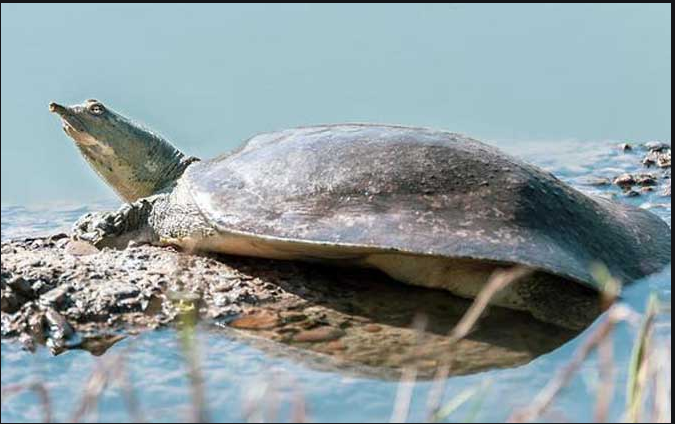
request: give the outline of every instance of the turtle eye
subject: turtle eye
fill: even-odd
[[[104,106],[100,103],[94,103],[89,106],[89,112],[93,114],[94,115],[98,116],[102,115],[105,111],[105,110]]]

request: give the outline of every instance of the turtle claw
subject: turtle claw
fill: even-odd
[[[90,243],[97,247],[102,247],[105,245],[115,244],[109,241],[118,236],[120,232],[120,224],[123,222],[118,213],[107,212],[105,213],[89,213],[78,219],[73,228],[73,239],[85,241]]]
[[[127,247],[130,241],[143,242],[149,242],[147,227],[147,219],[152,207],[151,202],[143,199],[131,204],[126,204],[117,211],[113,212],[103,212],[89,213],[81,217],[75,224],[73,228],[73,239],[88,242],[99,248],[108,247],[123,249]]]

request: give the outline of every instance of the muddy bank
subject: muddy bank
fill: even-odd
[[[493,368],[519,365],[556,348],[577,333],[538,322],[526,314],[499,308],[491,308],[476,330],[455,346],[448,335],[471,303],[444,292],[404,286],[374,271],[331,268],[286,262],[227,257],[206,257],[183,254],[170,248],[136,246],[123,250],[97,249],[90,245],[70,240],[64,233],[50,237],[2,243],[2,337],[19,339],[29,349],[44,342],[55,354],[67,349],[81,348],[99,354],[122,337],[139,332],[176,324],[185,311],[194,311],[204,324],[228,337],[236,336],[272,354],[290,356],[324,368],[351,370],[368,369],[370,374],[395,377],[403,367],[418,367],[421,376],[430,377],[440,364],[449,364],[453,374],[466,374]]]

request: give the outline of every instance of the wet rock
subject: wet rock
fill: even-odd
[[[619,145],[619,149],[625,152],[628,152],[633,150],[633,146],[631,144],[627,143],[623,143]]]
[[[5,283],[6,285],[16,293],[24,296],[30,299],[34,298],[35,294],[31,283],[26,280],[21,276],[15,276]]]
[[[646,187],[650,187],[657,186],[658,182],[657,177],[651,174],[624,174],[615,178],[613,182],[616,185],[627,191],[631,189],[635,186]]]
[[[302,331],[293,336],[292,341],[299,343],[311,343],[324,342],[336,340],[344,336],[345,334],[344,330],[326,326]]]
[[[44,319],[48,326],[48,331],[51,338],[61,340],[66,340],[70,338],[75,334],[75,330],[73,328],[68,322],[65,317],[52,308],[47,308],[44,315]]]
[[[68,234],[64,233],[58,233],[51,236],[50,236],[48,240],[53,243],[54,243],[61,240],[68,240],[69,238]]]
[[[21,324],[26,326],[26,333],[35,341],[44,345],[46,338],[45,315],[44,310],[33,305],[31,305],[25,308],[22,308],[23,311],[28,312],[26,322]]]
[[[278,326],[280,322],[278,315],[275,313],[267,311],[260,311],[239,318],[230,323],[231,327],[239,329],[260,330],[272,329]]]
[[[76,334],[75,330],[65,317],[52,308],[48,308],[44,314],[44,322],[46,325],[46,344],[54,354],[60,353],[66,349],[75,347],[81,344],[81,340]]]
[[[1,306],[0,310],[4,313],[8,313],[12,314],[20,310],[20,308],[29,300],[9,290],[2,291],[0,298],[1,302]]]
[[[654,151],[659,152],[671,148],[671,146],[665,143],[656,141],[651,141],[653,142],[648,142],[644,144],[644,147],[650,151]]]
[[[651,167],[656,166],[663,169],[667,168],[671,168],[671,150],[670,146],[661,143],[659,144],[654,144],[648,147],[649,151],[645,157],[643,161],[643,165],[647,167]]]
[[[629,189],[633,187],[636,183],[636,181],[633,175],[631,174],[624,174],[619,176],[614,179],[613,183],[618,186],[625,189]]]
[[[641,186],[642,187],[652,187],[658,185],[658,181],[656,177],[654,175],[648,174],[640,174],[635,177],[637,185]]]

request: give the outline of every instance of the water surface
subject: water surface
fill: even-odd
[[[357,5],[293,4],[154,5],[2,4],[1,18],[1,196],[2,202],[22,205],[67,200],[87,203],[111,193],[89,170],[46,106],[52,100],[70,104],[94,97],[159,131],[190,155],[208,158],[233,148],[256,133],[303,125],[342,122],[378,122],[442,128],[482,138],[557,139],[572,137],[585,140],[612,138],[671,139],[671,4],[361,4]]]

